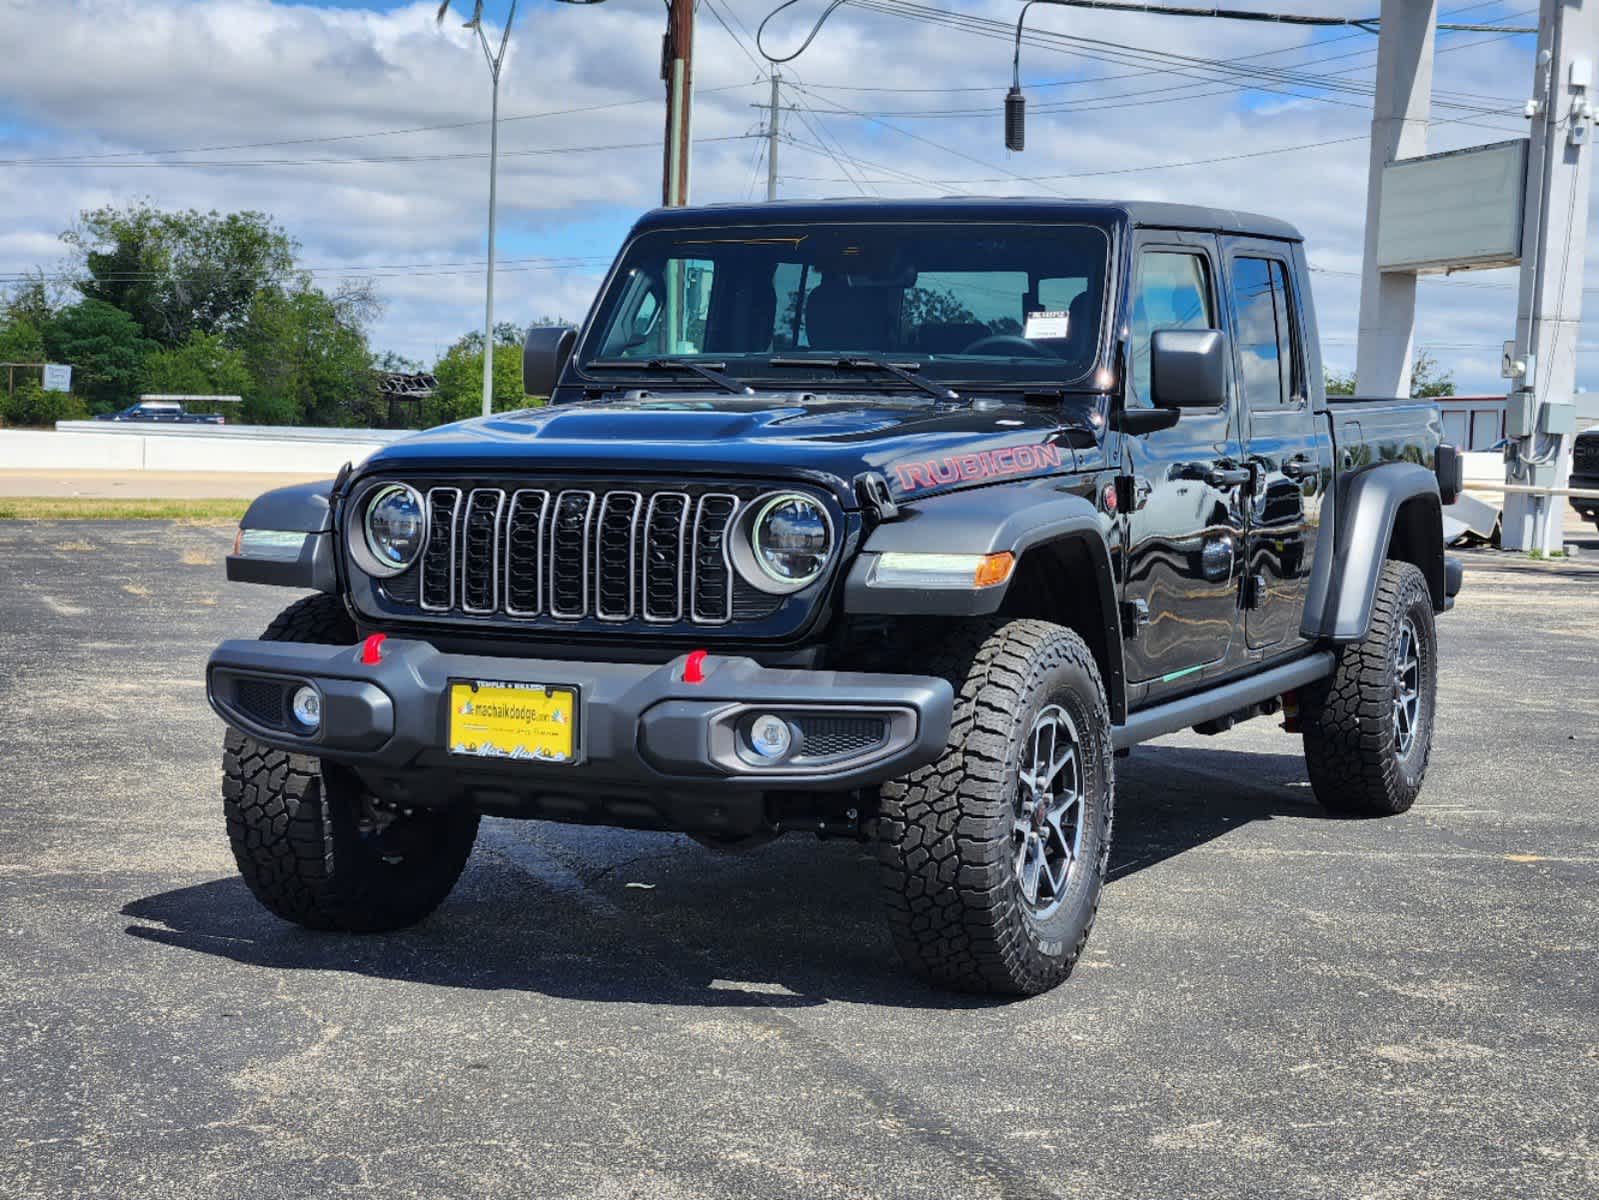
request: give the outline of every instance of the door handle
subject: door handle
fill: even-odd
[[[1319,464],[1303,456],[1297,456],[1283,463],[1282,472],[1288,479],[1299,480],[1319,475],[1320,471]]]
[[[1254,472],[1249,467],[1228,468],[1217,468],[1209,469],[1205,476],[1205,482],[1215,488],[1227,488],[1249,484],[1254,478]]]

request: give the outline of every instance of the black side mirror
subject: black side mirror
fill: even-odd
[[[1227,373],[1228,342],[1226,334],[1218,330],[1185,330],[1169,329],[1154,332],[1151,341],[1151,400],[1156,407],[1171,409],[1214,409],[1225,406],[1228,400]]]
[[[523,353],[523,390],[526,395],[548,397],[556,386],[575,345],[576,331],[568,326],[531,328],[526,335]]]

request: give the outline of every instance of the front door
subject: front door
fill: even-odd
[[[1331,464],[1323,461],[1306,379],[1302,311],[1294,285],[1291,247],[1284,243],[1228,238],[1225,243],[1237,373],[1249,465],[1253,473],[1241,598],[1248,646],[1255,651],[1296,641],[1318,530],[1320,501]]]
[[[1151,683],[1151,695],[1197,681],[1204,666],[1225,658],[1238,625],[1237,589],[1245,529],[1243,450],[1233,404],[1215,411],[1187,409],[1174,427],[1127,438],[1132,494],[1127,519],[1127,564],[1123,595],[1135,629],[1123,644],[1129,681]],[[1149,232],[1136,247],[1129,325],[1128,373],[1124,402],[1129,409],[1150,407],[1150,339],[1157,329],[1223,329],[1218,299],[1219,263],[1216,240],[1212,235]]]

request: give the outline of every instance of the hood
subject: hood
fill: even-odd
[[[813,394],[742,396],[687,393],[555,406],[459,422],[405,438],[375,453],[361,470],[567,470],[608,474],[809,479],[835,490],[844,504],[853,506],[854,480],[866,471],[882,474],[896,500],[968,486],[1073,471],[1085,454],[1097,460],[1101,417],[1092,397],[1072,397],[1058,406],[976,402],[945,403],[896,395],[818,397]]]

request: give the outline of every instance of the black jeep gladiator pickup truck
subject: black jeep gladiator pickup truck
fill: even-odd
[[[1450,607],[1462,576],[1442,547],[1440,508],[1460,487],[1460,465],[1429,402],[1328,402],[1300,234],[1271,218],[1171,204],[952,199],[922,202],[811,202],[653,211],[632,230],[582,329],[533,329],[524,350],[525,389],[550,404],[432,430],[387,447],[330,483],[267,493],[245,515],[229,578],[312,590],[257,639],[223,642],[208,663],[208,698],[226,724],[224,807],[233,850],[248,886],[272,912],[315,929],[387,930],[420,920],[450,892],[485,814],[687,832],[710,847],[739,848],[794,830],[875,842],[895,941],[909,966],[953,989],[1030,995],[1064,980],[1087,941],[1104,879],[1112,829],[1115,754],[1157,735],[1276,713],[1301,736],[1316,797],[1339,812],[1392,815],[1410,807],[1424,780],[1435,718],[1436,615]]]

